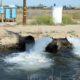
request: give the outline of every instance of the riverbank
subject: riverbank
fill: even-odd
[[[16,35],[12,33],[12,34],[7,32],[6,30],[7,30],[18,33],[23,36],[26,36],[31,35],[36,38],[42,37],[43,36],[47,36],[55,38],[64,38],[69,36],[74,37],[80,37],[80,25],[58,25],[54,26],[44,25],[25,25],[27,26],[19,25],[11,25],[7,24],[9,25],[0,25],[0,45],[10,45],[11,44],[12,45],[17,43],[18,41],[18,39]]]

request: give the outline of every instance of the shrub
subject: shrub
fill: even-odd
[[[32,25],[33,24],[41,24],[52,25],[53,23],[52,18],[49,16],[37,16],[33,17]]]
[[[71,17],[67,16],[63,16],[62,20],[63,24],[74,24],[74,22]]]
[[[73,18],[73,19],[77,19],[80,20],[80,13],[78,12],[72,14]]]

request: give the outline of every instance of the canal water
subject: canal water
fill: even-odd
[[[73,48],[67,49],[67,48],[63,50],[58,52],[57,54],[53,54],[45,52],[44,51],[44,50],[48,43],[49,43],[53,40],[52,39],[47,37],[45,38],[44,38],[37,40],[33,48],[29,50],[31,51],[30,52],[24,51],[26,52],[16,52],[15,50],[15,53],[6,54],[4,55],[5,54],[0,54],[0,80],[80,80],[80,39],[78,38],[69,38],[69,37],[67,38],[69,42],[73,44]]]

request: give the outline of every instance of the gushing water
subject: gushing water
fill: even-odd
[[[38,40],[37,39],[34,46],[31,50],[30,48],[30,52],[24,51],[26,52],[18,53],[13,53],[8,56],[6,56],[4,60],[7,64],[14,65],[10,67],[9,65],[8,69],[12,69],[12,70],[16,69],[20,69],[28,71],[37,70],[45,68],[49,68],[52,64],[53,61],[50,59],[46,57],[46,53],[44,52],[45,48],[52,40],[51,38],[46,37],[42,38]]]
[[[80,38],[73,38],[69,37],[67,38],[69,42],[73,45],[73,51],[72,51],[76,57],[80,57]]]
[[[52,38],[47,37],[43,37],[43,38],[36,40],[36,44],[34,46],[33,50],[37,52],[41,52],[44,51],[46,46],[51,42],[52,42]]]

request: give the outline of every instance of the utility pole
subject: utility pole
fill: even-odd
[[[26,1],[27,0],[23,0],[23,25],[27,25],[26,24],[27,12]]]

